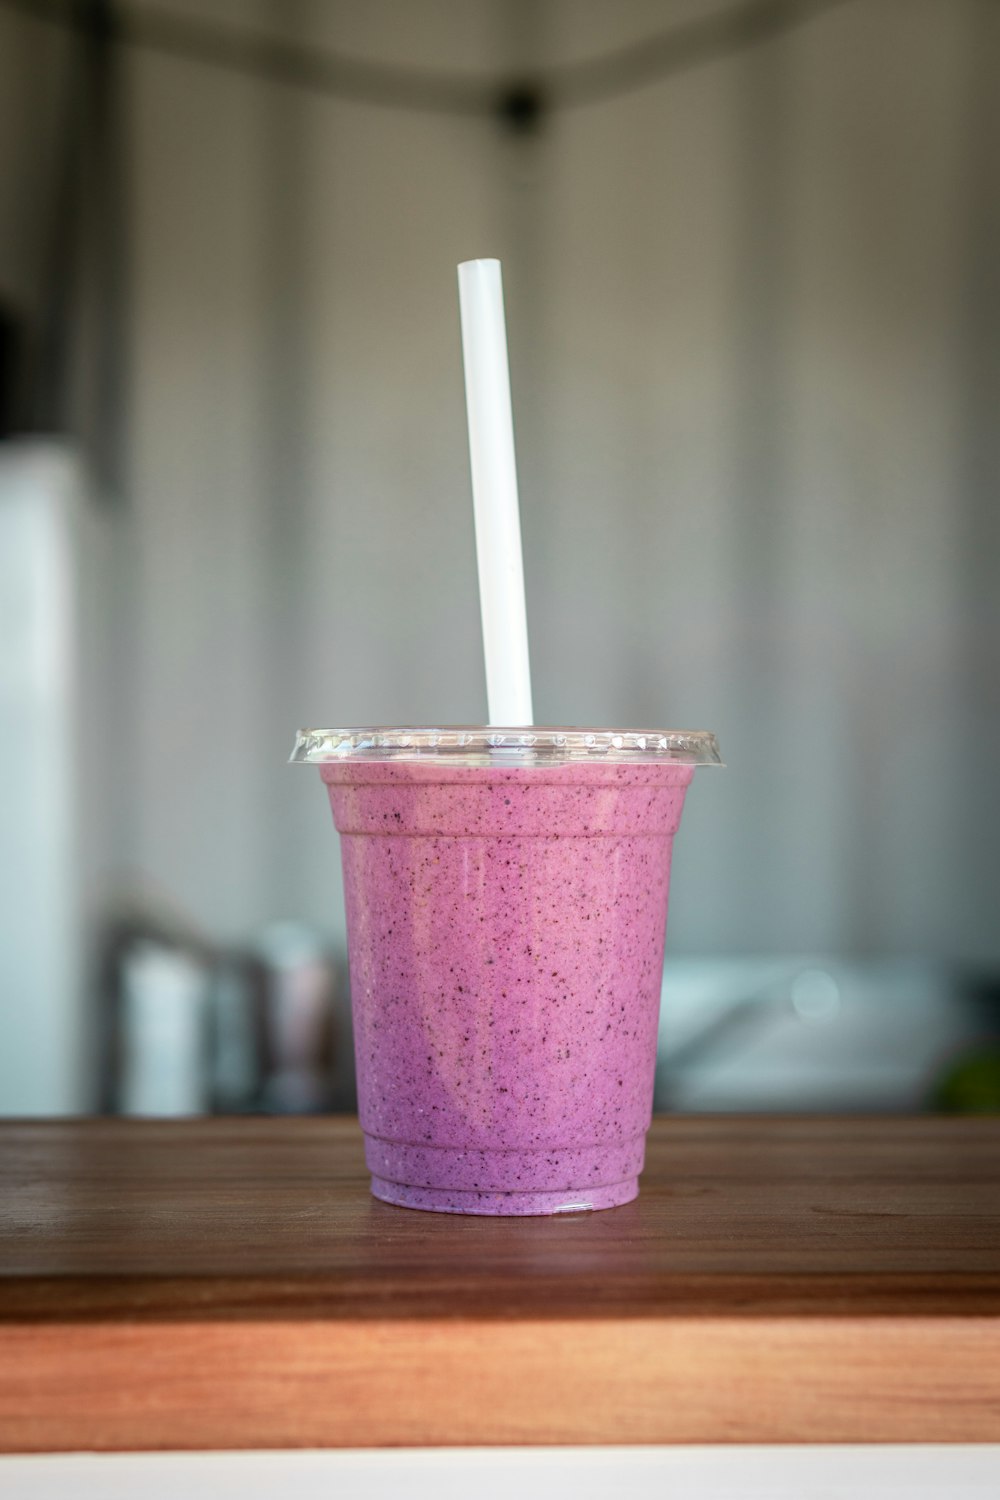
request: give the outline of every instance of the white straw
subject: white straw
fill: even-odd
[[[480,596],[490,725],[531,725],[533,719],[510,386],[500,262],[488,259],[461,263],[458,272]]]

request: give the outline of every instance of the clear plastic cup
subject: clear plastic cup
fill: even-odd
[[[714,735],[700,732],[463,726],[299,731],[292,761],[319,765],[341,837],[360,1113],[374,1196],[401,1206],[447,1212],[502,1215],[543,1214],[613,1207],[636,1196],[651,1113],[672,842],[696,765],[721,764]]]

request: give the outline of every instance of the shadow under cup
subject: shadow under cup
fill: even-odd
[[[611,1207],[636,1197],[651,1113],[672,844],[696,763],[719,763],[712,736],[650,732],[473,729],[311,732],[314,737],[338,735],[333,753],[294,756],[320,762],[342,847],[360,1114],[374,1196],[401,1206],[447,1212],[500,1215],[544,1214]]]

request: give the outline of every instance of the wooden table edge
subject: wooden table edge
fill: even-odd
[[[185,1320],[158,1326],[154,1345],[142,1323],[10,1324],[0,1330],[0,1451],[589,1444],[1000,1442],[1000,1321],[994,1316],[791,1316],[768,1320],[721,1316],[630,1319],[415,1320],[411,1319],[232,1322]]]

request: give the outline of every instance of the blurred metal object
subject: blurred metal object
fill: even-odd
[[[294,922],[276,922],[265,929],[255,946],[264,966],[264,1028],[266,1071],[260,1098],[261,1107],[269,1113],[313,1113],[331,1108],[331,1076],[334,1052],[334,1008],[336,988],[336,971],[323,940],[310,927]]]
[[[936,1085],[950,1058],[1000,1022],[1000,1012],[968,975],[945,966],[910,960],[853,961],[829,957],[780,957],[740,960],[667,960],[664,976],[656,1083],[656,1109],[684,1112],[738,1111],[873,1112],[917,1111],[934,1107]]]
[[[122,913],[106,930],[101,983],[104,1020],[102,1107],[126,1114],[305,1113],[351,1108],[354,1100],[350,1029],[343,1024],[338,968],[320,935],[307,925],[289,922],[272,923],[247,949],[214,947],[173,912]]]
[[[244,1113],[257,1111],[263,1075],[262,995],[264,970],[257,960],[245,954],[229,953],[219,959],[213,976],[211,1006],[212,1066],[212,1108],[217,1113]]]

